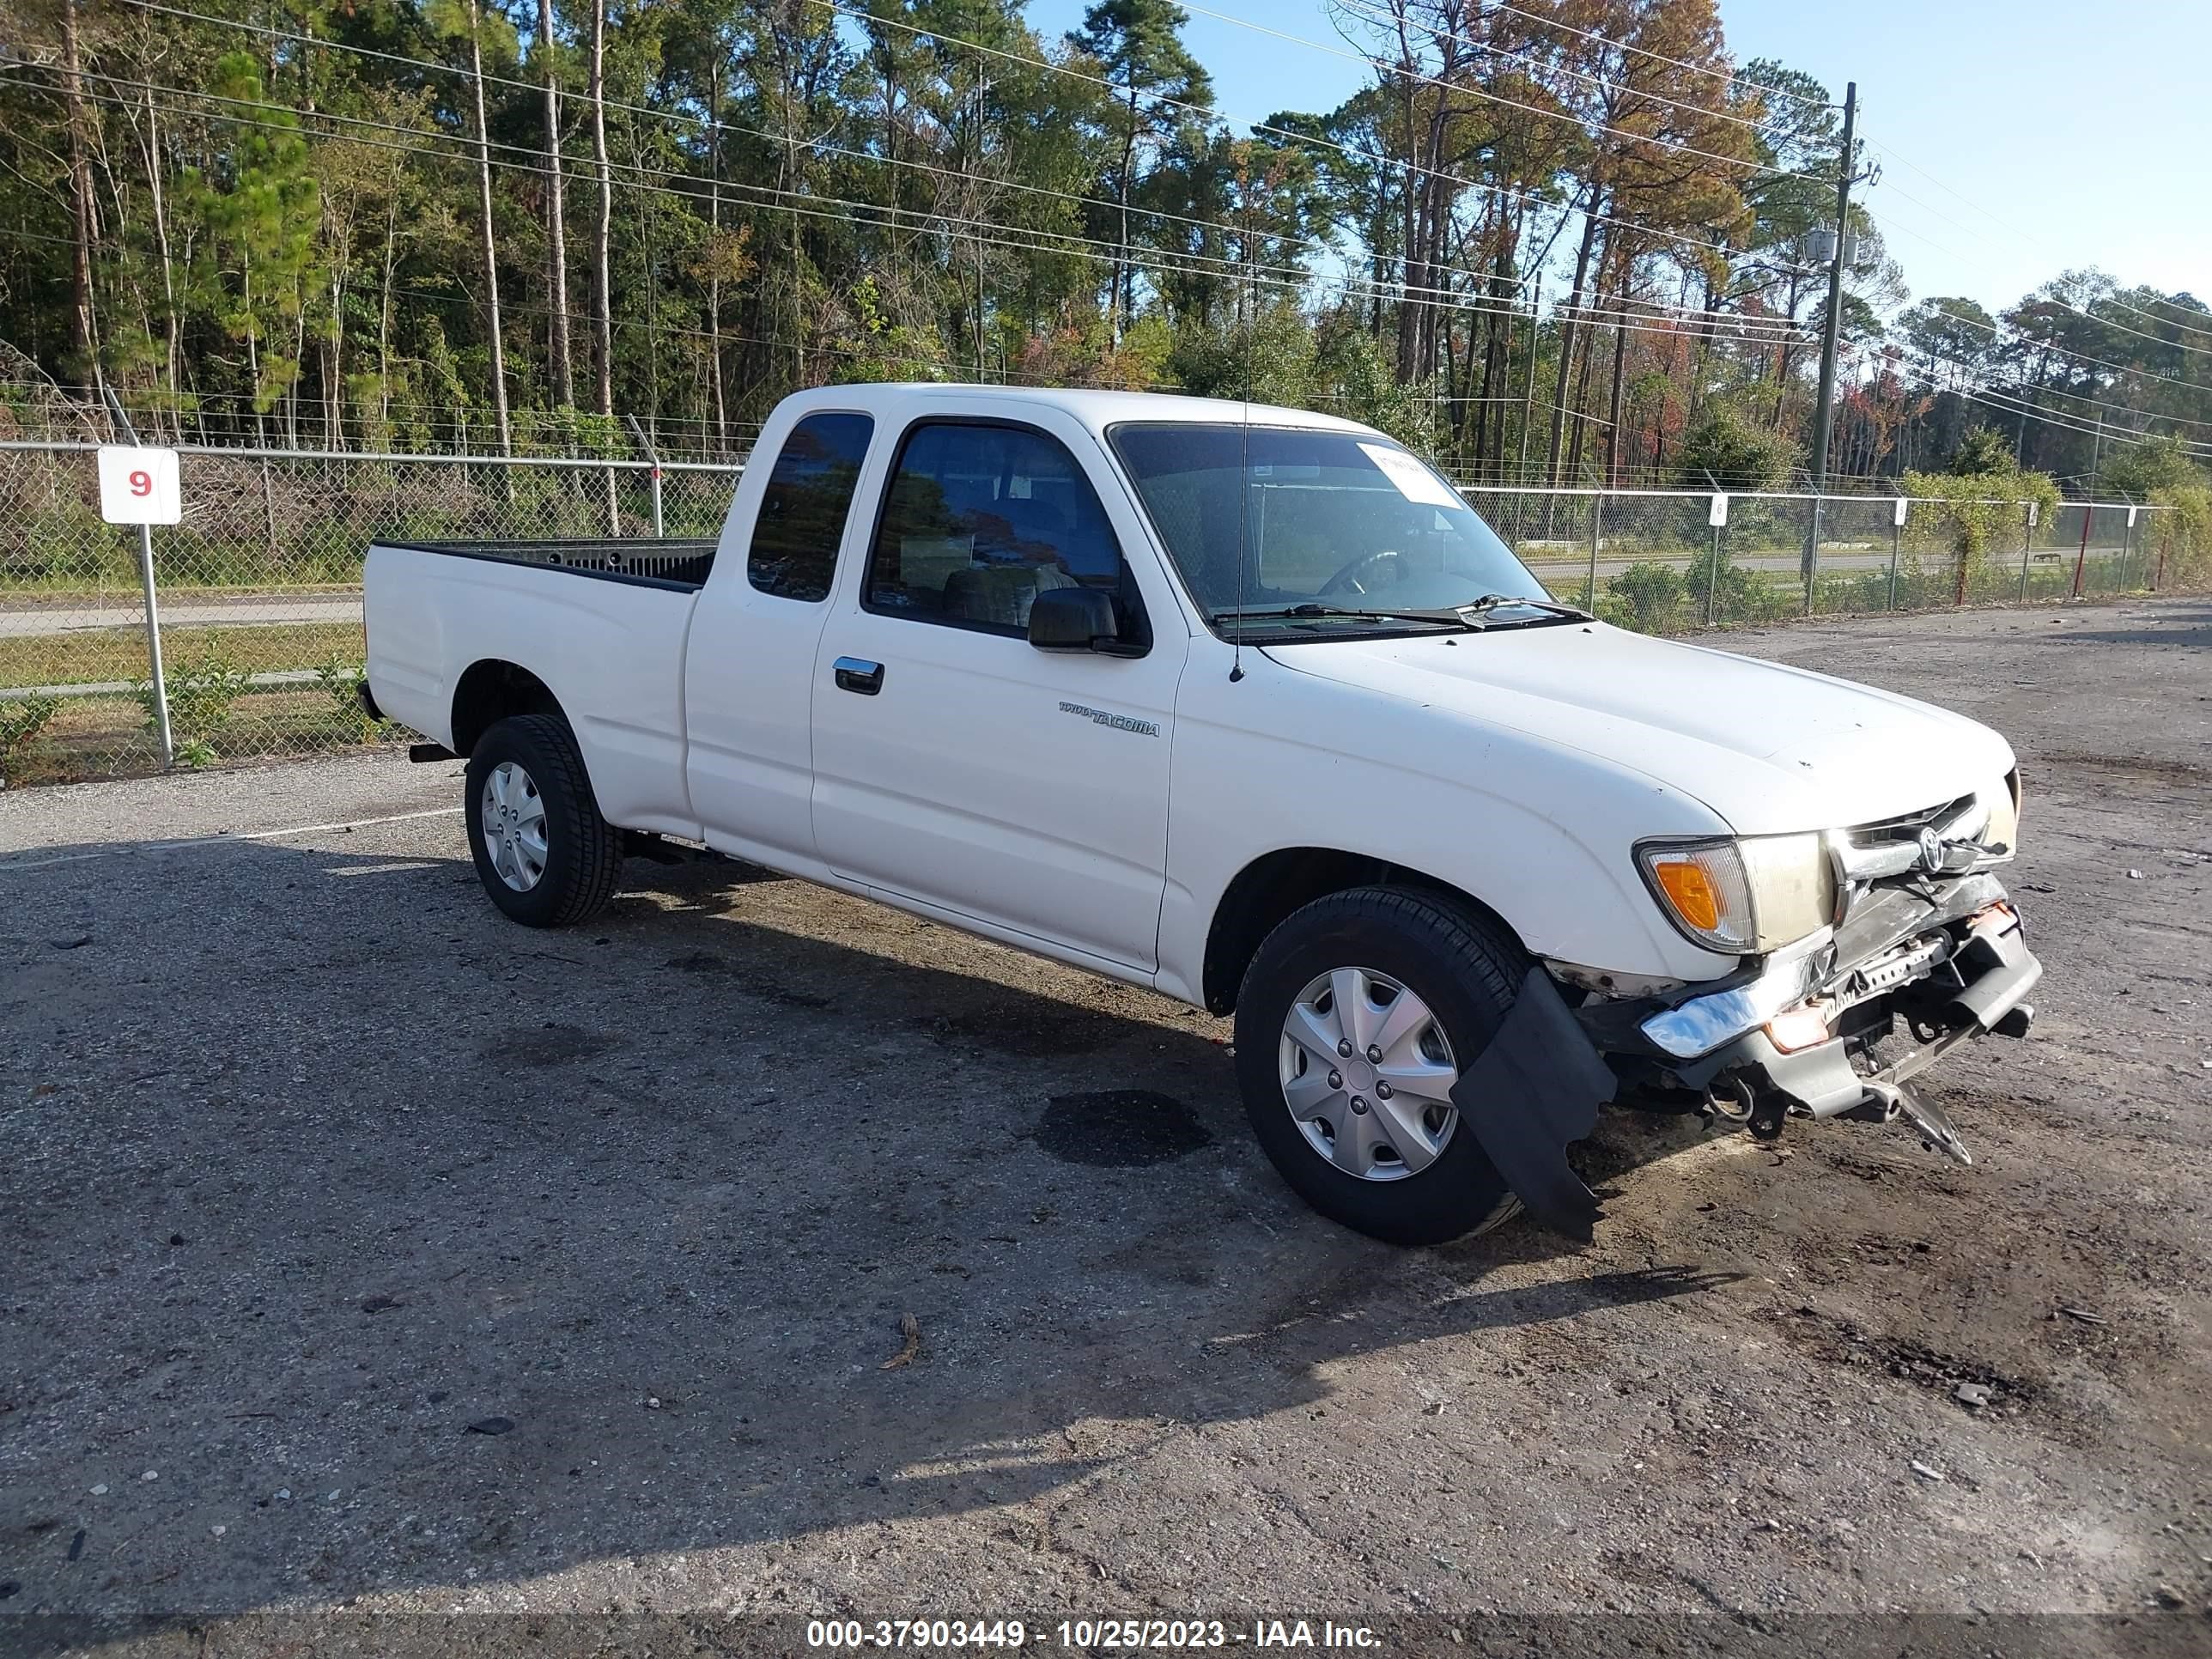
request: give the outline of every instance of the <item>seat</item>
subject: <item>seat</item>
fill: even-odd
[[[953,571],[946,579],[944,592],[944,614],[965,621],[1012,628],[1026,628],[1036,595],[1042,589],[1076,586],[1075,579],[1056,566],[999,564]]]

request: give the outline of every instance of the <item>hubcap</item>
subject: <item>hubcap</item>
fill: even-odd
[[[1348,1174],[1373,1182],[1401,1179],[1427,1168],[1445,1148],[1459,1118],[1449,1095],[1459,1077],[1445,1032],[1426,1004],[1401,981],[1371,969],[1344,968],[1317,976],[1294,999],[1284,1022],[1279,1063],[1283,1097],[1300,1131],[1316,1153]]]
[[[481,799],[481,833],[484,848],[497,874],[507,887],[520,893],[532,890],[544,875],[548,855],[544,803],[532,778],[513,761],[498,763],[486,779]]]

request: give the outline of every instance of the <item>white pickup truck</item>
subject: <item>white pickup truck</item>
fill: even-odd
[[[1256,1136],[1285,1178],[1322,1214],[1389,1241],[1435,1243],[1528,1210],[1548,1224],[1586,1235],[1598,1207],[1565,1158],[1605,1101],[1717,1115],[1772,1137],[1789,1116],[1898,1119],[1963,1162],[1957,1135],[1908,1079],[1962,1039],[2026,1033],[2039,968],[1994,870],[2014,854],[2021,786],[2006,741],[1963,716],[1814,673],[1616,629],[1553,599],[1431,466],[1370,428],[1288,409],[1109,392],[875,384],[792,396],[769,420],[717,542],[377,544],[367,558],[368,702],[429,738],[423,757],[466,757],[466,827],[485,890],[517,922],[573,924],[607,901],[626,853],[694,846],[858,894],[1235,1018],[1237,1083]]]

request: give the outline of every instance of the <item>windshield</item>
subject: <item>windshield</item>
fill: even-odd
[[[1395,444],[1358,433],[1181,422],[1117,425],[1108,434],[1161,539],[1216,632],[1278,631],[1291,619],[1305,628],[1376,626],[1376,616],[1443,612],[1498,599],[1545,600],[1545,589],[1437,472]],[[1239,526],[1245,539],[1240,573]]]

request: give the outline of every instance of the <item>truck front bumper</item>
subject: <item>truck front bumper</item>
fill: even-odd
[[[1959,1043],[1990,1032],[2023,1036],[2034,1016],[2026,1000],[2042,976],[2018,912],[1994,877],[1984,873],[1879,890],[1865,894],[1832,936],[1720,985],[1692,986],[1666,996],[1585,1003],[1579,1012],[1597,1046],[1628,1079],[1699,1094],[1728,1115],[1747,1117],[1756,1132],[1774,1133],[1787,1112],[1824,1117],[1854,1112],[1886,1118],[1903,1110],[1948,1152],[1964,1154],[1931,1107],[1902,1092],[1902,1085]],[[1914,1039],[1910,1048],[1874,1065],[1871,1044],[1903,1018]]]

